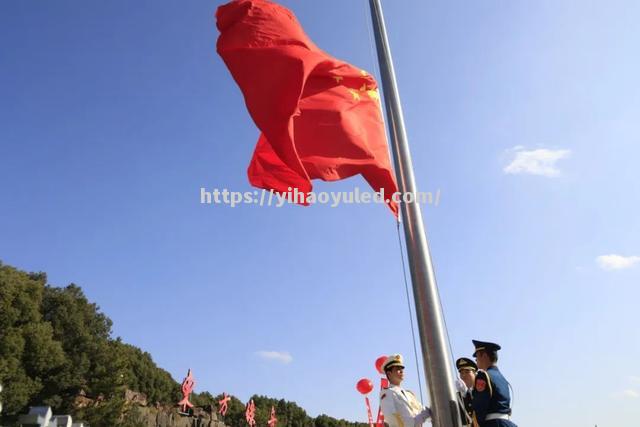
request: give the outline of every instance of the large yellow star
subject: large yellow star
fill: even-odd
[[[360,99],[360,95],[356,90],[352,89],[348,89],[351,94],[353,98],[353,100],[355,100],[359,101]]]
[[[380,96],[378,91],[376,90],[368,90],[366,91],[369,97],[370,98],[374,100],[379,101],[380,100]]]

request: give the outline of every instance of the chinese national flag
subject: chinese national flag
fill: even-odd
[[[218,8],[216,15],[220,35],[217,42],[217,49],[243,93],[248,110],[261,133],[248,170],[249,179],[252,185],[285,193],[291,188],[305,194],[312,190],[311,179],[338,180],[361,174],[376,192],[384,189],[385,199],[389,199],[397,189],[390,163],[376,82],[369,74],[320,50],[307,36],[291,11],[275,3],[264,0],[235,0]],[[397,216],[397,205],[389,201],[389,206]]]

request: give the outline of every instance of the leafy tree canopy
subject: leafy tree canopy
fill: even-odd
[[[63,288],[47,285],[47,274],[24,272],[0,262],[0,382],[4,387],[1,398],[4,413],[13,414],[25,412],[29,406],[50,405],[56,413],[70,413],[89,422],[93,427],[135,427],[140,423],[135,408],[128,407],[123,397],[126,389],[144,393],[151,404],[173,405],[180,399],[180,386],[169,373],[156,365],[150,354],[111,336],[112,321],[93,303],[89,302],[79,286],[71,284]],[[277,409],[278,426],[313,427],[339,427],[366,426],[366,424],[337,420],[326,415],[313,418],[295,403],[257,395],[252,397],[256,406],[255,419],[260,426],[266,426],[273,406]],[[224,420],[230,426],[246,426],[244,403],[232,396]],[[207,391],[192,395],[191,400],[196,406],[207,407],[217,403],[222,396],[213,396]],[[77,408],[73,402],[80,395],[103,399],[103,405]]]

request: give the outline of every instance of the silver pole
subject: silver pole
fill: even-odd
[[[432,424],[436,427],[459,427],[461,422],[456,395],[453,386],[453,377],[450,363],[451,359],[435,276],[419,203],[400,203],[407,247],[423,360],[430,396],[433,417]],[[399,189],[403,194],[410,193],[417,195],[416,186],[400,100],[380,0],[369,0],[380,68],[388,124],[396,173]]]

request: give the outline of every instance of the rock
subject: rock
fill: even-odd
[[[225,424],[219,421],[216,415],[207,410],[210,408],[193,408],[192,414],[188,416],[180,415],[177,408],[158,405],[155,407],[139,407],[138,410],[145,427],[227,427]]]
[[[124,394],[124,398],[126,402],[132,403],[136,404],[140,406],[147,406],[147,396],[143,393],[137,392],[132,390],[126,389]]]
[[[94,400],[93,400],[89,398],[84,395],[79,395],[74,398],[73,405],[74,408],[79,409],[91,406],[94,404]]]

